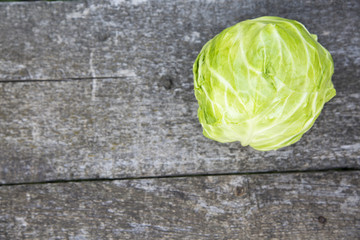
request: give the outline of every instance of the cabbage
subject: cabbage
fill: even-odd
[[[220,142],[227,142],[240,141],[243,146],[249,145],[255,149],[262,151],[274,150],[297,142],[305,132],[311,128],[319,115],[325,103],[336,95],[331,79],[334,69],[332,57],[328,51],[317,42],[317,36],[309,33],[305,27],[297,21],[276,17],[267,16],[241,22],[224,30],[204,45],[193,66],[195,96],[199,104],[198,117],[203,129],[204,136]]]

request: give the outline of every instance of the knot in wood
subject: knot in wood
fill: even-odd
[[[173,82],[171,79],[172,78],[166,77],[165,77],[161,79],[161,84],[165,89],[170,90],[172,88]]]
[[[239,186],[238,185],[235,189],[235,195],[241,197],[239,196],[243,196],[245,193],[245,189],[243,187]]]
[[[324,224],[326,223],[327,219],[325,217],[321,216],[319,216],[318,219],[319,223]]]

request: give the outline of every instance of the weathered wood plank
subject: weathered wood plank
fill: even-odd
[[[0,187],[0,239],[6,239],[295,239],[360,239],[360,172],[348,172],[334,173],[277,174],[157,179],[152,179],[99,182],[86,182],[7,186]]]
[[[192,174],[297,170],[339,168],[360,168],[360,114],[359,94],[345,95],[340,92],[338,97],[328,104],[312,129],[295,145],[271,152],[260,152],[247,147],[241,147],[240,143],[223,144],[207,139],[203,135],[196,116],[197,105],[190,84],[175,85],[167,89],[159,82],[150,83],[142,78],[134,77],[130,78],[73,81],[13,82],[0,83],[0,182],[6,183],[86,178],[114,178]]]
[[[294,1],[285,3],[278,1],[211,1],[97,1],[75,2],[0,4],[0,79],[9,81],[20,79],[51,79],[113,76],[117,79],[105,79],[62,82],[0,83],[0,183],[65,179],[105,177],[104,178],[207,173],[317,169],[343,167],[356,168],[360,165],[359,130],[359,106],[360,98],[357,81],[360,75],[359,60],[359,3],[355,1]],[[239,21],[262,15],[276,15],[296,19],[304,23],[310,31],[319,35],[319,41],[332,52],[336,67],[334,83],[339,95],[327,105],[313,129],[297,145],[275,152],[262,153],[234,144],[220,144],[204,138],[196,118],[196,103],[192,89],[191,65],[202,45],[222,29]]]
[[[229,0],[225,1],[202,0],[184,1],[135,0],[131,1],[116,0],[85,1],[48,3],[44,2],[15,4],[11,3],[0,4],[0,79],[6,80],[29,79],[52,79],[125,76],[135,74],[153,81],[164,75],[170,76],[177,82],[191,82],[192,64],[203,44],[224,28],[246,19],[267,15],[275,15],[295,19],[305,24],[311,31],[319,36],[319,40],[333,55],[336,67],[335,84],[338,90],[344,90],[342,86],[359,87],[353,80],[359,77],[360,34],[358,30],[360,26],[360,5],[358,0],[342,1],[327,1],[323,0],[309,1],[284,1],[272,0],[262,1],[258,0],[246,1]]]

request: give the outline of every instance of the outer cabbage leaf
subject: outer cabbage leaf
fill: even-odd
[[[302,24],[296,21],[277,17],[268,16],[241,22],[224,30],[204,45],[193,66],[195,96],[199,103],[198,117],[203,129],[203,133],[206,137],[221,142],[227,142],[240,141],[243,146],[249,145],[254,148],[262,151],[273,150],[290,145],[298,141],[306,131],[310,129],[319,115],[325,103],[336,95],[331,79],[334,69],[332,57],[328,51],[318,43],[316,35],[310,34]]]

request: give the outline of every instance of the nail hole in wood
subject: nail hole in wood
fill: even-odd
[[[163,87],[168,90],[170,90],[172,87],[173,83],[171,79],[167,77],[163,78],[162,78],[161,82]]]
[[[239,196],[243,196],[245,193],[245,189],[242,187],[239,186],[235,188],[235,195],[241,197]]]
[[[97,36],[97,38],[99,42],[103,42],[107,40],[110,36],[110,34],[108,33],[99,33]]]
[[[322,224],[324,224],[328,221],[327,220],[325,217],[321,216],[318,217],[318,222]]]

